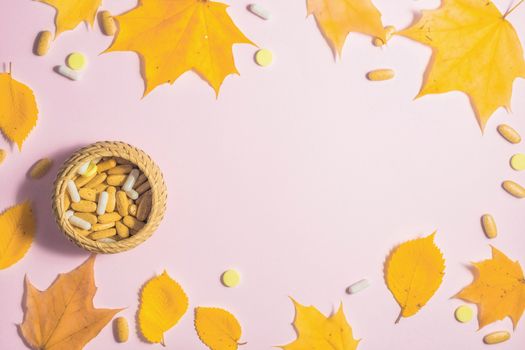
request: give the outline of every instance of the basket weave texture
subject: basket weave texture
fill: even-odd
[[[124,142],[110,141],[105,141],[92,144],[77,151],[67,160],[59,171],[55,181],[52,199],[53,203],[53,210],[57,224],[65,234],[67,238],[80,247],[95,253],[117,253],[129,250],[142,243],[152,235],[160,223],[165,213],[167,200],[167,189],[160,169],[146,153],[139,149]],[[77,233],[75,229],[65,216],[64,203],[64,195],[66,191],[67,181],[74,179],[79,168],[87,162],[102,157],[118,157],[129,161],[136,165],[144,174],[150,183],[152,194],[152,208],[146,225],[134,235],[120,241],[109,243],[94,241]]]

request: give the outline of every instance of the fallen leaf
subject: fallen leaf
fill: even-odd
[[[307,307],[299,303],[292,299],[296,312],[295,319],[293,324],[297,333],[297,339],[293,342],[280,348],[287,350],[323,349],[344,350],[356,350],[360,340],[354,339],[352,329],[348,323],[344,314],[342,303],[336,313],[329,317],[324,316],[319,310],[312,306]]]
[[[314,15],[317,23],[321,31],[331,47],[335,55],[340,56],[347,36],[351,32],[356,32],[380,38],[386,43],[386,33],[381,21],[381,14],[370,0],[307,0],[307,9],[308,15]]]
[[[525,63],[523,50],[516,32],[512,25],[490,0],[444,0],[440,9],[424,11],[420,19],[410,27],[398,33],[433,48],[434,53],[422,87],[418,97],[430,94],[443,93],[456,90],[463,92],[469,96],[482,131],[490,117],[498,107],[510,108],[513,81],[518,77],[525,78]]]
[[[402,309],[396,323],[403,317],[409,317],[417,313],[428,301],[440,286],[444,275],[445,263],[441,252],[434,242],[435,231],[434,233],[426,237],[408,241],[400,245],[393,250],[385,263],[385,278],[387,286]]]
[[[95,19],[98,8],[101,4],[101,0],[36,0],[49,5],[56,9],[55,24],[56,28],[55,35],[55,39],[60,34],[66,31],[74,29],[83,21],[87,23],[92,27]]]
[[[7,138],[18,145],[20,151],[23,143],[36,124],[38,113],[38,109],[33,91],[27,86],[13,79],[11,73],[0,73],[0,127]]]
[[[241,336],[241,327],[234,315],[224,309],[204,307],[197,307],[195,310],[195,328],[201,341],[212,350],[237,350]]]
[[[194,70],[212,86],[217,94],[224,79],[230,74],[238,74],[233,57],[232,46],[237,43],[253,44],[236,26],[226,12],[227,5],[209,0],[144,0],[134,9],[121,15],[114,17],[119,23],[119,30],[113,44],[105,51],[135,51],[142,59],[142,72],[145,83],[145,95],[159,85],[167,82],[172,83],[183,73],[190,70]]]
[[[14,264],[24,257],[31,245],[35,235],[35,221],[30,202],[25,202],[8,209],[0,215],[0,269],[4,269]]]
[[[26,277],[25,283],[26,293],[24,302],[25,310],[24,320],[20,327],[22,335],[29,346],[34,349],[45,350],[80,350],[99,333],[120,309],[97,309],[93,307],[93,300],[96,290],[93,267],[96,255],[92,255],[88,260],[74,270],[64,274],[60,274],[48,289],[44,291],[37,290]]]
[[[515,329],[525,309],[525,280],[522,269],[519,263],[511,260],[503,253],[492,246],[492,259],[486,260],[472,264],[477,274],[474,281],[455,296],[456,297],[478,305],[478,320],[480,329],[489,324],[509,316]]]
[[[150,279],[144,286],[141,293],[140,302],[140,306],[138,312],[138,322],[140,330],[145,339],[152,343],[160,343],[164,346],[164,332],[175,326],[182,316],[186,313],[188,306],[188,299],[182,287],[164,271],[162,275]]]

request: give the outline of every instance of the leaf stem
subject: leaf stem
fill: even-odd
[[[522,4],[525,2],[525,0],[521,0],[511,8],[504,14],[503,18],[505,18],[509,15],[515,10]]]

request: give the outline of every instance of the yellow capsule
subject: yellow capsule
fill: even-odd
[[[391,38],[396,31],[396,28],[393,26],[389,25],[384,28],[385,30],[385,34],[386,42],[381,39],[382,38],[375,37],[372,42],[374,46],[379,47],[384,46]]]
[[[126,193],[123,191],[118,191],[116,194],[116,206],[117,210],[122,217],[127,216],[129,213],[129,202]]]
[[[114,175],[125,174],[129,174],[133,168],[133,166],[131,165],[117,165],[117,166],[108,170],[108,175]]]
[[[67,211],[69,208],[71,203],[71,199],[70,198],[69,193],[66,192],[64,195],[63,207],[63,211]]]
[[[105,173],[99,173],[93,178],[85,185],[83,186],[86,188],[93,188],[101,184],[106,180],[107,176]]]
[[[29,175],[32,179],[39,179],[46,175],[53,164],[52,160],[48,158],[44,158],[39,160],[30,168]]]
[[[372,41],[373,45],[377,47],[380,47],[385,45],[385,43],[381,38],[375,37],[374,37]]]
[[[508,142],[515,144],[516,144],[521,142],[521,137],[519,133],[516,130],[509,126],[505,124],[500,124],[497,128],[497,129],[501,136],[505,138]]]
[[[124,225],[133,230],[137,230],[137,231],[143,228],[145,224],[145,223],[142,222],[131,216],[125,216],[122,221]]]
[[[488,214],[484,214],[482,217],[482,226],[486,236],[490,239],[495,238],[497,235],[497,227],[494,219],[492,215]]]
[[[502,186],[508,193],[517,198],[524,198],[525,196],[525,188],[524,188],[520,185],[512,181],[509,180],[502,182]]]
[[[115,167],[117,164],[115,159],[109,159],[105,161],[103,161],[97,164],[98,169],[97,171],[99,174],[108,170]]]
[[[367,73],[367,79],[371,81],[381,81],[388,80],[394,78],[395,74],[395,72],[391,69],[376,69],[378,70],[374,70]]]
[[[128,175],[111,175],[109,176],[108,176],[106,181],[108,185],[113,186],[121,186],[125,183],[127,176]]]
[[[98,185],[93,188],[94,191],[98,194],[104,191],[109,186],[104,183],[102,183]]]
[[[74,215],[88,222],[92,225],[96,224],[97,222],[97,216],[91,213],[83,212],[77,212],[79,213],[75,213]]]
[[[510,333],[506,331],[497,331],[488,334],[484,336],[483,340],[485,344],[489,344],[489,345],[501,343],[506,341],[511,338],[510,337]]]
[[[80,197],[83,199],[91,201],[96,201],[96,196],[97,194],[95,190],[91,188],[80,188],[82,189],[78,190]]]
[[[115,320],[115,324],[116,334],[115,334],[117,342],[122,343],[127,341],[129,336],[129,328],[127,319],[124,317],[119,317]]]
[[[112,186],[108,186],[106,192],[107,190],[108,196],[108,202],[106,208],[106,212],[112,212],[115,210],[116,204],[116,188]]]
[[[116,229],[118,236],[122,238],[126,238],[129,237],[130,233],[129,228],[119,221],[118,221],[114,224],[116,224]]]
[[[109,11],[103,11],[100,13],[101,25],[102,33],[108,36],[113,36],[116,32],[117,27],[113,17],[111,15]]]
[[[113,222],[121,220],[122,217],[116,212],[111,212],[113,213],[108,213],[98,216],[98,222],[101,223],[106,223]]]
[[[74,181],[77,188],[79,189],[85,185],[86,184],[90,182],[96,175],[95,174],[91,175],[93,176],[87,177],[80,176]]]
[[[7,155],[7,153],[4,149],[0,149],[0,164],[3,163],[3,162],[5,159]]]
[[[91,233],[90,238],[93,240],[97,240],[114,236],[116,233],[116,232],[115,228],[111,228],[109,229],[98,231]]]
[[[35,47],[35,51],[36,55],[41,56],[45,55],[48,51],[49,50],[52,39],[52,33],[49,31],[42,31],[37,35]]]
[[[93,224],[92,229],[94,231],[100,231],[115,227],[115,222],[110,222],[106,223],[99,223]]]
[[[81,200],[80,202],[74,203],[71,204],[71,208],[75,211],[80,212],[86,212],[90,213],[96,211],[97,204],[94,202],[89,201],[85,200]]]

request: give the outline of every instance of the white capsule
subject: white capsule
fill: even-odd
[[[80,202],[81,199],[77,188],[75,182],[72,180],[68,180],[67,183],[67,189],[71,199],[71,201],[76,203]]]
[[[65,212],[65,216],[67,220],[68,219],[72,216],[74,215],[74,211],[73,210],[69,210]]]
[[[86,230],[90,230],[91,228],[91,224],[83,219],[74,215],[73,215],[69,217],[69,222],[73,225],[81,229]]]
[[[125,182],[122,187],[122,190],[126,192],[131,191],[139,175],[139,171],[137,169],[133,169],[129,174]]]
[[[347,288],[347,293],[350,294],[355,294],[365,289],[370,285],[368,281],[369,280],[363,279],[351,285]]]
[[[131,199],[134,200],[138,199],[139,195],[138,192],[132,189],[128,191],[126,191],[127,196]]]
[[[78,170],[77,172],[80,176],[81,175],[85,174],[88,169],[88,168],[90,164],[89,160],[88,162],[84,163]]]
[[[61,65],[56,68],[56,72],[65,77],[71,80],[76,81],[81,79],[81,74],[77,71],[73,70],[68,67],[64,65]]]
[[[96,211],[97,215],[103,215],[106,211],[107,204],[108,202],[109,196],[108,192],[104,191],[100,193],[98,200],[97,209]]]
[[[270,15],[269,11],[268,11],[260,5],[258,4],[251,4],[248,6],[248,10],[260,18],[264,20],[268,20],[270,19]]]
[[[116,241],[116,240],[109,238],[104,238],[97,240],[97,242],[110,243],[115,243]]]

